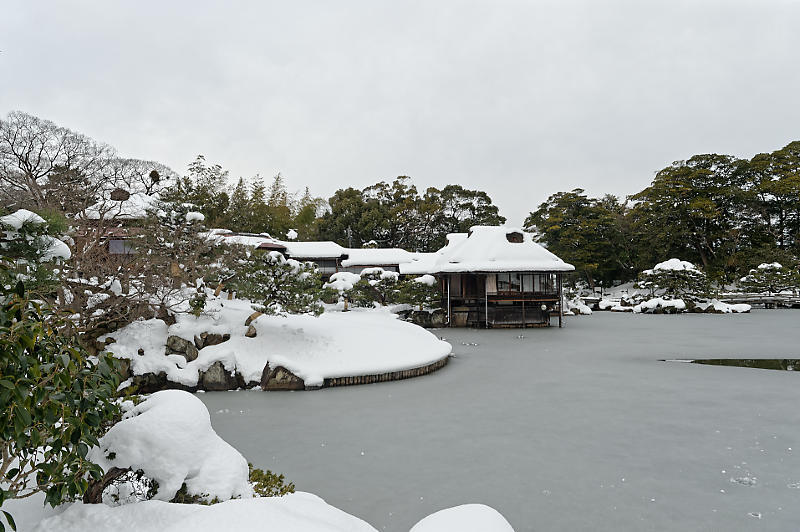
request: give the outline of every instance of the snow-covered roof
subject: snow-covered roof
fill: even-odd
[[[346,249],[334,242],[330,241],[299,242],[291,241],[283,241],[273,240],[286,248],[286,252],[289,257],[297,259],[328,258],[338,258],[346,254]]]
[[[342,266],[346,267],[357,266],[366,266],[397,265],[412,262],[417,254],[405,250],[400,248],[349,248],[344,251],[349,257],[342,261]]]
[[[149,211],[158,210],[160,201],[157,197],[143,193],[132,193],[127,200],[114,200],[108,199],[102,200],[86,209],[83,214],[88,219],[95,220],[102,219],[143,219],[147,217]]]
[[[401,273],[437,273],[535,271],[558,272],[573,271],[575,267],[565,262],[533,240],[533,234],[512,227],[498,226],[474,226],[468,234],[459,233],[448,235],[448,245],[426,260],[401,266]]]

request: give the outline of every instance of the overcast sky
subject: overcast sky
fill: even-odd
[[[655,172],[675,160],[710,152],[747,156],[780,148],[800,135],[800,1],[581,2],[427,1],[298,2],[100,1],[51,2],[4,0],[0,18],[0,116],[18,108],[112,144],[122,155],[161,161],[180,172],[199,153],[230,170],[232,177],[283,174],[291,190],[310,186],[314,194],[328,197],[338,188],[363,186],[409,174],[420,189],[452,183],[486,190],[513,224],[521,224],[526,214],[554,192],[580,187],[594,195],[635,193],[649,184]]]

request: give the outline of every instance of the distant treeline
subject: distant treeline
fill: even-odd
[[[307,186],[302,193],[290,193],[281,174],[266,181],[259,176],[231,183],[228,172],[199,155],[183,177],[157,162],[119,158],[112,147],[43,119],[14,111],[0,121],[0,209],[26,208],[54,211],[70,217],[100,199],[109,182],[126,183],[136,191],[150,193],[157,189],[163,199],[195,205],[205,216],[205,225],[252,233],[268,233],[281,239],[294,229],[300,240],[332,240],[347,247],[400,247],[414,251],[434,251],[445,245],[448,232],[465,232],[474,224],[498,225],[506,222],[486,192],[453,185],[419,191],[405,175],[361,189],[341,188],[328,199],[313,196]],[[576,277],[593,284],[629,280],[656,263],[674,257],[698,263],[712,279],[734,280],[762,262],[778,262],[795,268],[800,254],[800,141],[773,152],[759,154],[748,160],[726,155],[696,155],[660,170],[649,187],[623,200],[611,195],[591,199],[580,189],[553,194],[526,218],[525,227],[553,252],[576,266]]]
[[[524,227],[537,233],[541,241],[552,251],[575,265],[579,275],[591,285],[635,278],[637,273],[673,256],[696,263],[712,278],[721,281],[734,281],[760,263],[777,262],[796,269],[800,252],[800,141],[795,141],[774,152],[758,154],[750,160],[715,154],[696,155],[685,161],[678,161],[658,172],[650,186],[623,201],[611,195],[591,199],[580,189],[554,194],[526,219]]]

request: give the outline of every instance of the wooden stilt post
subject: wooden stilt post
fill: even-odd
[[[450,288],[451,276],[449,273],[447,276],[447,313],[448,327],[452,326],[451,307],[451,292]]]
[[[484,281],[485,289],[485,328],[488,329],[488,278],[489,274],[485,274],[485,283]]]
[[[562,328],[563,324],[563,298],[562,293],[563,287],[562,274],[556,274],[556,281],[558,284],[559,309],[559,328]]]

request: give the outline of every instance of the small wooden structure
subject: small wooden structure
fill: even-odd
[[[563,323],[562,294],[563,274],[575,269],[533,241],[533,235],[514,228],[487,226],[475,226],[468,234],[448,234],[448,245],[437,253],[426,263],[401,266],[401,273],[413,274],[426,273],[435,275],[439,280],[444,299],[442,305],[447,311],[449,325],[453,327],[547,327],[552,317],[557,315],[559,328]]]

